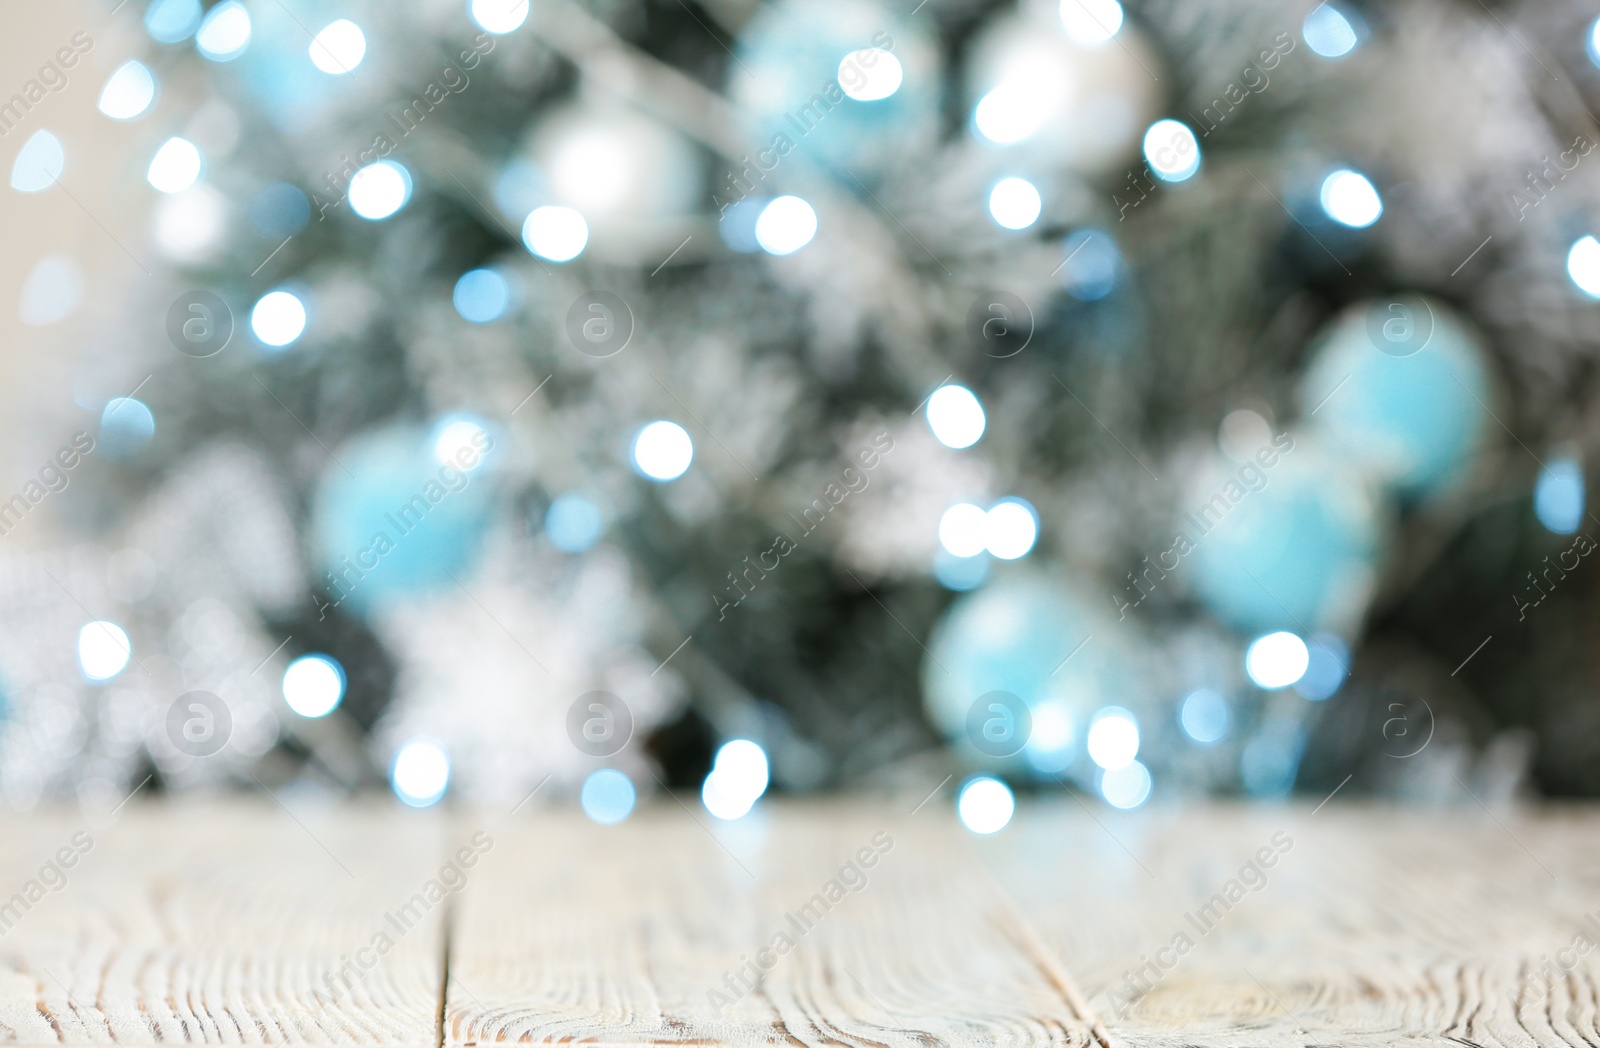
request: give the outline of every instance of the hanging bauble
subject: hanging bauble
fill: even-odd
[[[974,136],[981,142],[1040,163],[1058,164],[1081,174],[1104,174],[1135,162],[1142,135],[1158,114],[1161,96],[1157,56],[1136,28],[1122,21],[1119,4],[1088,0],[1090,18],[1082,9],[1082,0],[1068,0],[1068,4],[1032,3],[993,22],[974,45],[966,83]]]
[[[448,586],[473,564],[491,516],[493,441],[485,427],[457,419],[429,430],[396,427],[371,433],[338,450],[339,460],[329,464],[316,496],[313,533],[321,576],[315,580],[329,606],[364,612],[396,597]]]
[[[682,135],[654,119],[613,102],[582,101],[554,112],[542,120],[534,134],[529,154],[541,177],[547,198],[537,202],[576,209],[587,223],[591,251],[621,263],[634,263],[668,252],[684,238],[683,228],[699,201],[703,184],[702,161]]]
[[[1469,473],[1488,421],[1486,406],[1493,396],[1481,340],[1467,323],[1441,303],[1421,296],[1406,295],[1357,305],[1338,319],[1319,338],[1299,393],[1310,423],[1327,435],[1326,444],[1402,495],[1423,497],[1444,491],[1462,482]]]
[[[1321,628],[1342,634],[1358,623],[1371,595],[1379,552],[1382,516],[1367,479],[1334,451],[1305,435],[1284,433],[1246,462],[1219,459],[1193,481],[1170,548],[1153,558],[1157,574],[1185,570],[1178,565],[1193,557],[1191,586],[1219,618],[1245,633],[1284,629],[1301,635]]]
[[[914,150],[930,146],[938,131],[939,61],[934,37],[924,25],[862,0],[788,0],[763,7],[744,30],[728,74],[728,91],[744,118],[750,156],[712,186],[719,205],[752,196],[777,196],[771,174],[783,165],[804,160],[830,170],[847,186]]]
[[[1062,773],[1083,755],[1089,725],[1095,713],[1108,706],[1140,707],[1145,689],[1129,652],[1125,626],[1091,599],[1036,579],[1011,579],[990,584],[954,601],[934,632],[923,668],[924,701],[931,719],[968,757],[983,762],[1013,760],[1041,775]]]

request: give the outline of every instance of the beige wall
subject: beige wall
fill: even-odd
[[[159,330],[160,317],[132,324],[150,331],[129,331],[126,316],[153,312],[147,304],[130,314],[128,304],[157,294],[161,266],[149,239],[149,211],[156,195],[143,180],[143,168],[156,144],[180,125],[185,107],[175,91],[165,91],[145,116],[125,124],[105,117],[96,110],[100,90],[113,69],[132,56],[150,63],[151,44],[142,29],[143,0],[129,0],[113,14],[110,0],[59,0],[46,4],[6,3],[0,10],[0,101],[17,93],[79,30],[88,34],[94,45],[67,73],[67,86],[48,93],[0,139],[0,408],[0,499],[9,496],[79,429],[93,429],[98,413],[74,403],[74,375],[85,347],[95,342],[112,353]],[[20,321],[18,309],[25,281],[40,260],[56,252],[72,257],[84,276],[84,299],[74,314],[47,327],[29,327]],[[66,160],[59,187],[23,194],[9,186],[13,162],[25,142],[38,129],[48,129],[62,142]],[[50,540],[56,499],[50,499],[5,541],[35,544]]]

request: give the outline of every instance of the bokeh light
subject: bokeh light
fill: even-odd
[[[294,659],[285,670],[281,684],[282,694],[290,709],[300,716],[313,719],[324,717],[331,713],[340,705],[346,690],[346,675],[340,663],[329,655],[311,654]]]
[[[1546,529],[1556,534],[1567,535],[1575,533],[1581,523],[1585,510],[1585,480],[1579,463],[1570,457],[1551,460],[1541,471],[1535,484],[1534,505],[1537,518]]]
[[[309,55],[316,68],[331,75],[347,74],[360,65],[366,54],[367,44],[364,33],[355,23],[345,19],[340,19],[328,25],[315,35],[309,47]]]
[[[227,62],[239,57],[248,47],[252,34],[252,25],[248,11],[239,0],[225,0],[207,13],[196,34],[196,48],[203,57],[216,62]]]
[[[1251,643],[1246,653],[1245,666],[1247,675],[1260,688],[1272,690],[1288,687],[1300,680],[1309,666],[1310,656],[1306,643],[1296,634],[1286,631],[1278,631],[1260,637]]]
[[[530,0],[470,0],[469,9],[470,18],[483,30],[494,35],[502,35],[512,32],[525,23],[530,11]]]
[[[605,517],[595,503],[582,495],[570,492],[555,499],[546,512],[544,523],[545,532],[551,543],[564,552],[574,554],[586,552],[597,544],[605,530]]]
[[[258,300],[251,312],[251,328],[258,340],[270,347],[279,348],[289,345],[298,339],[304,331],[307,323],[307,314],[303,301],[293,293],[281,290],[269,293]]]
[[[477,417],[456,413],[444,417],[435,424],[431,444],[434,461],[441,465],[448,465],[470,472],[482,466],[485,454],[494,445],[487,422]]]
[[[411,196],[412,182],[408,169],[393,161],[381,160],[357,170],[350,180],[347,192],[352,210],[360,217],[374,221],[388,218],[405,206]]]
[[[1335,221],[1350,228],[1367,228],[1377,221],[1383,210],[1382,202],[1373,184],[1366,176],[1349,169],[1339,169],[1328,175],[1320,187],[1320,202],[1326,214]]]
[[[1121,707],[1107,707],[1097,712],[1091,721],[1086,742],[1089,756],[1100,768],[1110,771],[1125,767],[1135,760],[1140,747],[1141,739],[1137,720],[1131,712]]]
[[[840,61],[838,79],[844,94],[857,101],[869,102],[888,98],[898,91],[904,79],[903,67],[892,52],[879,48],[867,48],[852,52]]]
[[[964,784],[958,795],[957,810],[960,821],[970,831],[979,835],[989,835],[1004,829],[1010,822],[1015,810],[1015,801],[1011,789],[1000,780],[987,776],[978,776]]]
[[[200,177],[203,164],[201,155],[197,147],[189,140],[179,137],[173,137],[166,140],[154,155],[147,171],[147,180],[152,187],[164,193],[176,193],[191,188]]]
[[[786,256],[799,250],[811,242],[818,230],[818,217],[809,203],[797,196],[787,195],[774,198],[762,211],[756,222],[754,231],[757,242],[762,249],[775,256]]]
[[[118,67],[106,81],[98,100],[97,107],[102,114],[117,120],[129,120],[140,116],[149,109],[156,95],[156,80],[147,66],[137,60],[130,59]]]
[[[119,676],[132,659],[132,643],[125,629],[113,622],[96,619],[79,629],[77,641],[77,659],[83,675],[91,682],[103,682]]]
[[[1349,54],[1359,42],[1357,27],[1360,19],[1341,5],[1325,0],[1310,11],[1303,21],[1302,36],[1308,47],[1315,53],[1326,58],[1338,58]]]
[[[939,388],[929,397],[926,407],[926,419],[931,431],[941,444],[953,449],[969,448],[982,437],[986,427],[986,415],[976,395],[964,385],[947,384]]]
[[[129,397],[116,397],[108,401],[102,412],[100,422],[100,452],[113,459],[126,459],[136,454],[151,442],[157,429],[152,410],[142,401]]]
[[[430,738],[420,737],[406,742],[397,752],[392,762],[390,772],[391,786],[397,797],[407,805],[418,808],[432,806],[443,797],[450,779],[451,769],[449,754],[442,744]]]
[[[202,10],[200,0],[154,0],[146,10],[144,21],[147,33],[157,42],[169,44],[181,42],[194,33],[201,21]]]
[[[992,556],[1002,560],[1019,560],[1032,550],[1037,539],[1039,528],[1038,516],[1031,504],[1019,498],[1011,497],[999,501],[984,514],[983,530],[985,547]]]
[[[504,276],[498,270],[487,268],[478,268],[463,274],[456,283],[452,295],[453,305],[462,318],[472,323],[481,324],[491,323],[504,315],[510,303],[510,287]]]
[[[1567,258],[1567,270],[1570,278],[1577,287],[1591,298],[1600,299],[1600,243],[1593,235],[1584,235],[1572,245]]]
[[[1171,119],[1162,119],[1152,124],[1145,133],[1142,144],[1143,154],[1151,172],[1164,181],[1179,182],[1189,179],[1198,172],[1201,161],[1201,150],[1194,132],[1182,122]]]
[[[1206,744],[1217,742],[1226,736],[1231,719],[1227,702],[1221,694],[1211,689],[1199,689],[1189,694],[1181,704],[1179,721],[1184,732],[1195,742]]]
[[[943,549],[954,556],[964,558],[975,557],[987,549],[987,515],[981,507],[971,503],[960,503],[949,508],[942,514],[938,526],[938,538]]]
[[[537,208],[526,217],[522,230],[522,239],[527,248],[536,255],[553,262],[567,262],[581,254],[589,242],[589,227],[582,214],[572,208],[556,205],[546,205]]]
[[[702,801],[709,812],[717,818],[727,821],[739,819],[749,812],[757,800],[765,793],[769,783],[769,762],[765,752],[755,741],[736,739],[724,744],[717,752],[712,769],[702,785]]]
[[[1123,8],[1117,0],[1061,0],[1059,11],[1062,23],[1068,34],[1076,42],[1085,46],[1095,46],[1109,41],[1121,28],[1124,18]]]
[[[614,769],[607,768],[595,771],[584,780],[580,792],[580,804],[586,815],[593,821],[602,825],[615,825],[627,819],[634,809],[637,793],[632,781],[625,773]]]
[[[682,426],[668,420],[656,420],[642,427],[632,443],[631,456],[635,468],[646,477],[659,483],[674,480],[686,472],[692,462],[694,450],[691,437]]]
[[[1105,770],[1100,775],[1100,793],[1107,803],[1117,808],[1127,810],[1137,808],[1148,799],[1152,786],[1152,778],[1148,769],[1140,761],[1134,760],[1118,768]]]
[[[41,129],[35,132],[26,140],[14,160],[10,180],[11,186],[18,191],[31,193],[44,190],[55,184],[64,170],[64,151],[59,140],[49,131]]]
[[[1039,191],[1031,182],[1019,177],[1007,177],[997,182],[991,190],[988,201],[989,211],[996,223],[1007,229],[1016,230],[1024,229],[1034,224],[1041,214],[1042,203]]]

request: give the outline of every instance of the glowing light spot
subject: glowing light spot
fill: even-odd
[[[1302,28],[1303,39],[1313,52],[1325,58],[1338,58],[1350,53],[1358,44],[1358,34],[1351,18],[1338,6],[1328,1],[1316,6],[1305,18]]]
[[[1600,67],[1600,19],[1597,19],[1592,25],[1587,36],[1586,49],[1591,63]]]
[[[1042,200],[1036,187],[1029,181],[1016,177],[1008,177],[997,182],[990,192],[988,203],[990,214],[998,224],[1005,228],[1015,230],[1025,229],[1036,222],[1042,210]]]
[[[1595,237],[1586,235],[1575,242],[1569,252],[1567,263],[1569,276],[1577,287],[1590,297],[1600,299],[1600,243]]]
[[[191,188],[199,178],[202,168],[202,158],[198,149],[192,142],[180,137],[173,137],[166,140],[154,155],[147,171],[147,180],[151,186],[164,193],[176,193]]]
[[[1065,239],[1062,250],[1061,280],[1068,293],[1078,300],[1088,302],[1103,299],[1114,290],[1121,271],[1121,256],[1111,236],[1103,231],[1086,229],[1075,232]]]
[[[900,62],[891,52],[878,48],[867,48],[851,52],[841,61],[838,70],[838,80],[844,93],[856,101],[875,101],[893,96],[903,83],[903,69]]]
[[[1059,773],[1069,766],[1073,756],[1072,747],[1077,735],[1072,716],[1066,704],[1058,700],[1047,700],[1032,708],[1031,730],[1024,751],[1029,764],[1036,770],[1047,773]]]
[[[1229,728],[1230,714],[1226,700],[1216,691],[1209,689],[1199,689],[1186,697],[1180,709],[1180,724],[1185,733],[1196,742],[1206,744],[1216,742],[1225,736]]]
[[[1575,533],[1582,519],[1585,506],[1585,481],[1579,464],[1574,459],[1564,458],[1552,461],[1539,475],[1535,488],[1534,505],[1537,518],[1551,532],[1566,535]]]
[[[228,200],[222,193],[208,185],[200,184],[180,194],[167,195],[161,198],[156,208],[153,222],[154,238],[159,248],[166,257],[183,262],[200,262],[220,246],[227,226]]]
[[[469,11],[470,17],[480,28],[494,35],[508,34],[523,25],[529,14],[530,0],[471,0]]]
[[[144,20],[147,32],[155,40],[162,43],[176,43],[188,38],[201,22],[201,5],[199,0],[154,0],[147,9]]]
[[[966,387],[954,384],[942,386],[930,396],[926,406],[927,422],[936,439],[950,449],[963,449],[972,446],[980,439],[986,429],[986,416],[976,396]]]
[[[19,308],[19,317],[23,323],[32,326],[44,326],[55,323],[71,315],[82,301],[83,281],[78,265],[66,255],[50,255],[41,260],[33,269],[23,284]]]
[[[1350,169],[1340,169],[1328,175],[1321,186],[1320,199],[1323,209],[1334,221],[1351,228],[1366,228],[1378,220],[1384,210],[1381,200],[1371,181],[1361,174]]]
[[[307,314],[303,303],[295,294],[285,291],[274,291],[262,297],[253,308],[251,315],[251,328],[257,338],[268,347],[284,347],[296,341],[303,333],[307,323]]]
[[[1087,737],[1088,753],[1096,765],[1108,771],[1126,767],[1134,761],[1140,746],[1140,733],[1136,719],[1132,713],[1120,707],[1107,707],[1094,714]]]
[[[809,244],[816,234],[818,227],[817,215],[809,203],[799,197],[786,195],[775,198],[765,207],[756,221],[755,236],[760,248],[777,257],[789,255]]]
[[[373,221],[385,219],[400,210],[409,200],[412,189],[412,180],[406,168],[391,160],[381,160],[360,169],[351,177],[348,188],[348,198],[352,208],[358,216]]]
[[[544,527],[552,544],[564,552],[574,554],[585,552],[593,547],[604,533],[605,521],[600,509],[590,500],[578,494],[567,494],[554,499],[546,513]]]
[[[94,682],[110,680],[118,675],[127,667],[132,657],[131,641],[125,630],[114,622],[97,619],[80,628],[77,641],[77,657],[82,672],[87,679]]]
[[[1198,172],[1201,161],[1201,151],[1196,136],[1188,126],[1177,120],[1163,119],[1155,122],[1147,130],[1143,139],[1143,152],[1152,173],[1167,182],[1182,182]]]
[[[1291,632],[1280,631],[1257,638],[1247,649],[1245,664],[1247,674],[1258,687],[1269,690],[1284,688],[1294,684],[1306,673],[1310,659],[1308,648],[1302,639]]]
[[[620,771],[608,768],[596,771],[585,779],[580,792],[580,803],[586,815],[593,821],[602,825],[614,825],[625,820],[632,813],[636,800],[636,790],[630,778]]]
[[[1146,801],[1151,792],[1152,780],[1149,771],[1141,762],[1135,760],[1119,768],[1104,770],[1100,780],[1100,791],[1106,802],[1117,808],[1127,810],[1139,807]]]
[[[522,229],[522,239],[531,252],[550,261],[565,262],[577,257],[586,247],[589,237],[588,225],[581,213],[572,208],[555,205],[546,205],[536,209],[527,216]]]
[[[332,75],[348,73],[361,64],[367,49],[366,37],[358,25],[346,19],[340,19],[328,25],[315,36],[309,48],[309,54],[313,63],[319,70]]]
[[[987,578],[990,567],[990,559],[982,554],[966,557],[956,556],[941,548],[934,556],[933,571],[935,579],[947,589],[959,592],[970,591],[983,583]]]
[[[718,223],[719,235],[730,249],[739,253],[750,254],[762,250],[754,232],[760,215],[770,201],[764,197],[753,197],[741,200],[729,206],[723,211]]]
[[[1109,41],[1121,28],[1124,18],[1123,6],[1115,0],[1061,0],[1060,16],[1069,36],[1078,43],[1087,46],[1095,46]]]
[[[21,192],[38,192],[56,183],[64,168],[64,153],[60,141],[47,130],[39,130],[29,137],[17,154],[13,166],[10,181],[11,186]]]
[[[984,138],[997,145],[1011,145],[1023,141],[1038,130],[1049,114],[1050,106],[1044,95],[1031,83],[1019,80],[1004,82],[984,96],[974,109],[974,126]]]
[[[987,544],[987,515],[983,509],[971,503],[961,503],[947,509],[941,517],[938,527],[938,535],[941,546],[955,557],[973,557],[985,551]]]
[[[1320,633],[1312,637],[1308,645],[1308,663],[1306,671],[1293,686],[1295,691],[1304,698],[1313,701],[1321,701],[1330,697],[1338,691],[1347,676],[1350,653],[1343,641],[1332,634]]]
[[[252,35],[252,25],[247,9],[237,0],[226,0],[207,13],[196,35],[196,48],[204,58],[217,62],[227,62],[239,57],[247,48]]]
[[[551,190],[555,197],[592,215],[611,213],[624,204],[635,189],[637,176],[636,143],[624,130],[604,125],[579,127],[565,136],[550,161],[549,179]]]
[[[496,270],[483,268],[471,270],[458,279],[453,292],[453,303],[459,315],[469,322],[480,324],[490,323],[504,315],[510,300],[510,288],[504,277]]]
[[[980,776],[972,779],[963,786],[958,796],[957,809],[959,819],[968,830],[976,834],[985,835],[996,833],[1008,825],[1015,811],[1015,801],[1011,790],[1002,782],[989,776]]]
[[[153,438],[156,428],[155,417],[147,405],[133,398],[120,397],[109,400],[102,412],[100,423],[100,452],[114,459],[128,458],[144,448]]]
[[[708,811],[719,819],[730,820],[741,818],[765,792],[769,783],[769,764],[764,750],[753,741],[740,739],[728,742],[719,749],[711,772],[703,783],[702,800]]]
[[[432,451],[435,461],[442,465],[449,465],[469,472],[481,466],[484,456],[494,445],[487,427],[476,419],[458,416],[449,416],[437,424],[432,444]]]
[[[432,739],[423,737],[410,740],[397,751],[390,769],[391,786],[397,797],[407,805],[418,808],[431,806],[442,798],[448,786],[451,768],[449,756],[443,745]]]
[[[154,100],[156,92],[156,81],[148,67],[136,60],[129,60],[117,68],[106,81],[97,104],[99,111],[109,117],[119,120],[129,120],[146,112]]]
[[[671,481],[683,475],[690,466],[693,456],[693,442],[686,430],[676,423],[666,420],[657,420],[642,427],[636,436],[632,446],[631,455],[635,468],[649,479],[660,482]]]
[[[999,502],[984,515],[984,535],[985,547],[990,554],[1001,560],[1016,560],[1026,555],[1034,547],[1038,534],[1038,520],[1036,512],[1030,504],[1019,498],[1008,498]]]
[[[323,717],[334,711],[342,701],[346,690],[346,677],[342,666],[330,656],[314,654],[300,657],[291,662],[284,672],[281,685],[283,697],[291,709],[300,716],[313,719]]]

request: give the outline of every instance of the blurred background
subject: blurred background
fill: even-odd
[[[1382,795],[1430,805],[1600,793],[1599,604],[1586,474],[1600,435],[1595,389],[1600,287],[1600,34],[1586,5],[1416,0],[1390,4],[1172,0],[435,0],[399,5],[353,0],[88,0],[5,11],[0,88],[3,374],[0,398],[0,799],[21,811],[59,797],[109,809],[134,792],[256,790],[311,797],[389,791],[406,803],[572,804],[609,823],[666,790],[736,820],[765,794],[871,790],[953,798],[972,829],[1003,826],[1015,794],[1068,790],[1122,809],[1203,796]]]

